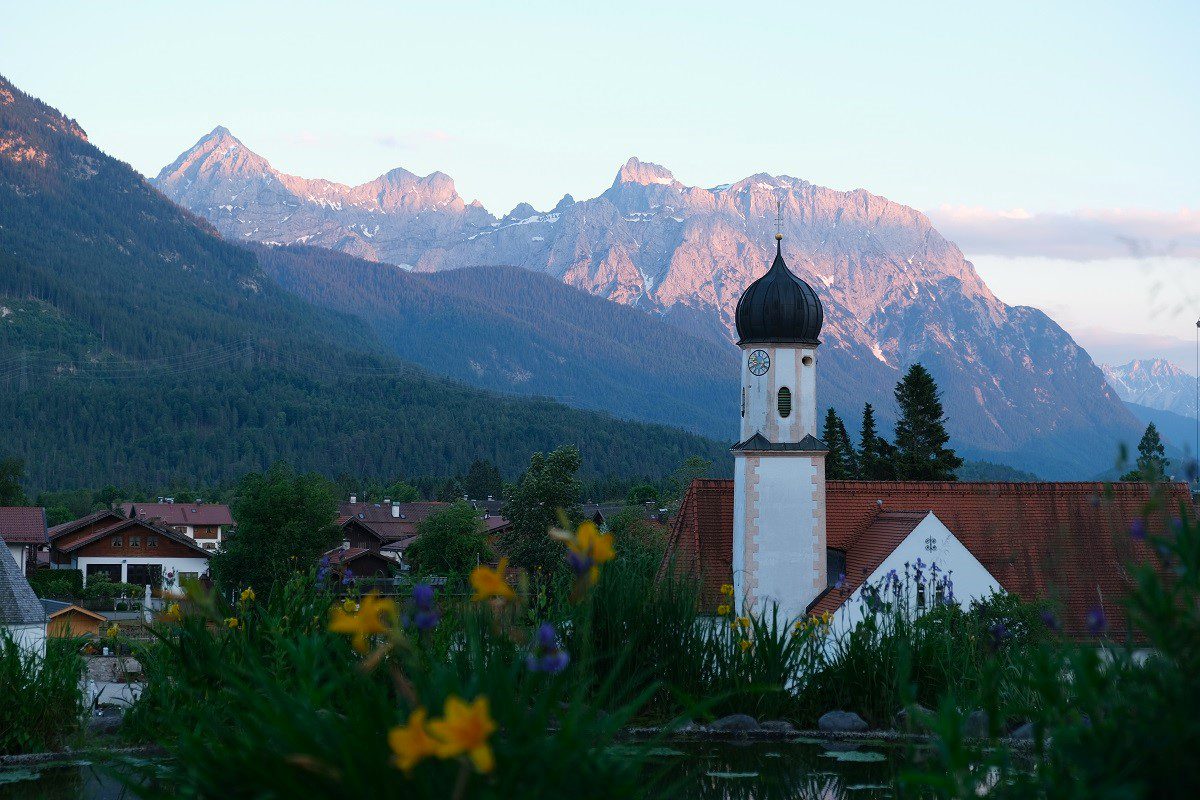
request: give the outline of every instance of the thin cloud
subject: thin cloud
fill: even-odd
[[[382,147],[392,149],[407,149],[426,144],[451,142],[457,140],[454,136],[445,130],[437,129],[425,129],[397,134],[387,133],[379,134],[374,137],[375,143]]]
[[[1082,210],[1068,213],[1031,213],[1023,209],[994,210],[975,207],[941,206],[927,213],[938,230],[968,255],[1040,256],[1081,261],[1123,257],[1200,257],[1200,211],[1185,209],[1175,212],[1160,212],[1147,210],[1105,209]]]

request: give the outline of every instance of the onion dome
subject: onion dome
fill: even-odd
[[[769,271],[746,288],[736,307],[735,322],[740,345],[755,343],[777,343],[817,345],[823,322],[823,310],[819,297],[813,289],[789,270],[782,257],[781,246],[782,234],[776,234],[777,252]]]

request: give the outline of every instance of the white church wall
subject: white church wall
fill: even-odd
[[[1003,591],[999,583],[975,557],[931,511],[902,542],[865,580],[862,586],[878,586],[893,568],[902,579],[907,562],[911,571],[919,558],[925,565],[924,572],[927,580],[932,573],[932,565],[937,565],[939,575],[949,575],[953,590],[953,602],[965,607],[973,600],[983,599],[992,594]],[[861,586],[835,613],[830,632],[835,636],[847,632],[863,619],[864,601]],[[917,599],[912,586],[906,596],[914,612]],[[930,591],[926,598],[927,607],[932,607],[933,597]]]
[[[46,643],[46,624],[41,624],[4,626],[6,630],[13,640],[22,650],[44,656]]]
[[[761,456],[739,456],[735,476],[735,521],[733,562],[736,594],[741,608],[761,613],[773,603],[778,605],[782,616],[798,619],[826,584],[824,474],[823,457],[803,454],[772,454]]]

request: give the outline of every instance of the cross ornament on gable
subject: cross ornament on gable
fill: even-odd
[[[937,548],[937,539],[931,535],[924,540],[925,548],[929,553],[935,552]]]

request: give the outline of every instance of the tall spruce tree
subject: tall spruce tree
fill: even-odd
[[[863,411],[859,451],[858,452],[858,473],[860,478],[866,480],[889,480],[895,478],[894,460],[894,448],[884,439],[878,435],[873,406],[869,403],[865,403]]]
[[[918,363],[912,365],[894,391],[900,414],[896,429],[895,455],[893,459],[897,478],[904,480],[956,480],[955,471],[963,462],[948,445],[949,436],[945,428],[946,421],[937,386],[929,372]]]
[[[1138,456],[1135,469],[1121,476],[1121,481],[1141,481],[1150,482],[1163,480],[1169,464],[1160,435],[1154,423],[1150,421],[1138,445]]]
[[[826,479],[831,480],[848,480],[856,477],[856,461],[853,447],[846,432],[845,425],[831,406],[827,412],[823,429],[822,438],[828,449],[826,460]]]

